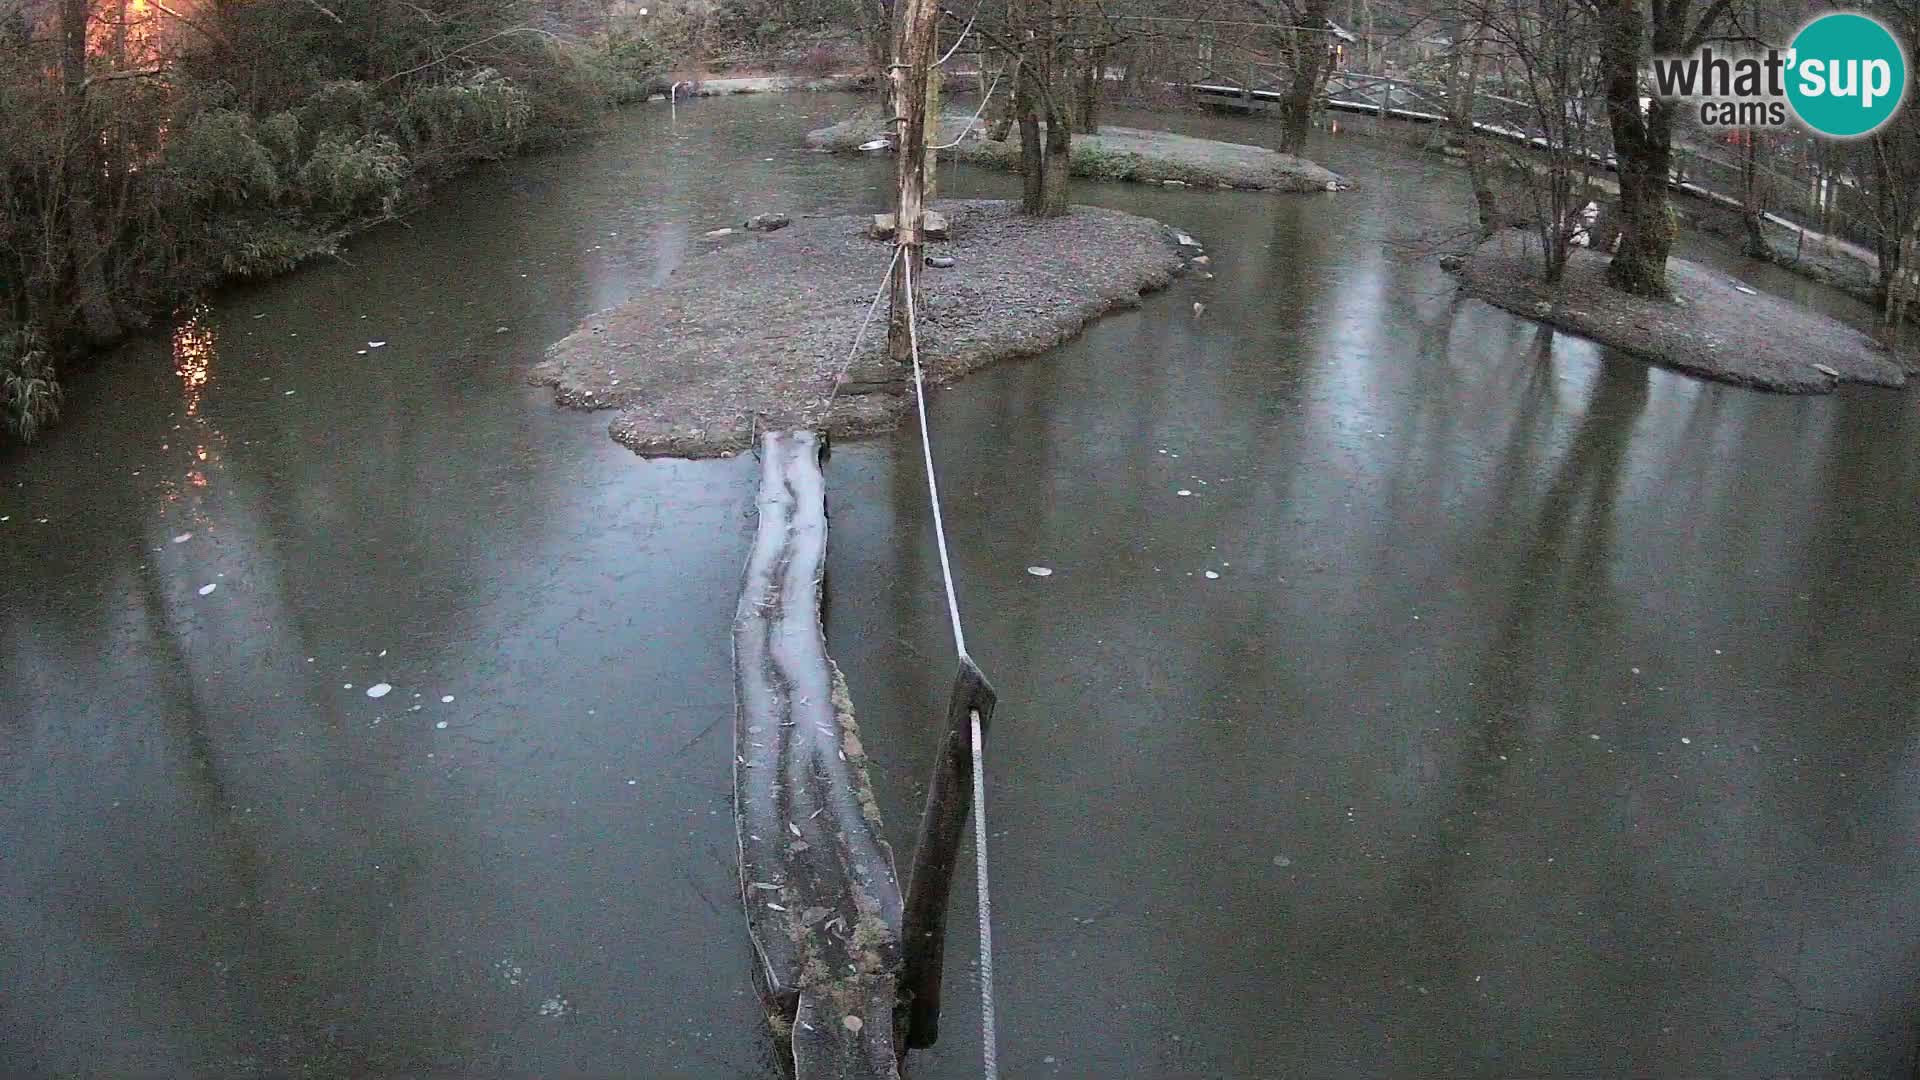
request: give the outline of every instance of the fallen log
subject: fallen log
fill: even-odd
[[[762,436],[758,529],[747,563],[733,630],[736,681],[735,792],[742,898],[769,1020],[799,1079],[899,1080],[895,1017],[902,960],[900,938],[902,902],[892,850],[885,840],[845,679],[827,654],[820,615],[827,531],[820,437],[811,431],[774,431]]]

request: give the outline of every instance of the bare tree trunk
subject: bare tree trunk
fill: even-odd
[[[929,76],[934,58],[934,28],[938,10],[935,0],[908,0],[901,20],[900,49],[891,73],[894,99],[902,106],[896,159],[898,197],[895,220],[895,237],[903,267],[892,278],[888,344],[890,357],[898,363],[910,361],[907,309],[909,301],[908,272],[920,269],[928,136],[931,122],[927,114]]]
[[[1376,33],[1373,8],[1369,0],[1362,0],[1363,38],[1363,52],[1365,71],[1370,74],[1378,73],[1379,69],[1375,54]]]
[[[1638,76],[1646,39],[1645,18],[1635,0],[1605,0],[1600,6],[1601,29],[1599,50],[1604,76],[1607,110],[1617,160],[1622,234],[1618,251],[1610,263],[1607,276],[1612,285],[1633,295],[1665,298],[1668,294],[1665,271],[1674,236],[1668,205],[1671,158],[1671,104],[1655,97],[1642,111]]]
[[[938,67],[930,63],[926,78],[926,88],[924,112],[925,120],[926,142],[929,146],[937,142],[943,106],[943,75]],[[922,157],[923,197],[926,204],[930,205],[937,197],[937,154],[929,149],[923,149]],[[931,57],[936,57],[940,54],[937,31],[933,36]]]
[[[1463,65],[1457,64],[1454,69],[1455,87],[1452,123],[1456,137],[1461,141],[1476,207],[1482,240],[1491,238],[1498,229],[1498,206],[1492,186],[1486,147],[1477,134],[1473,122],[1478,82],[1484,60],[1477,34],[1466,43],[1469,52]]]
[[[1016,83],[1014,108],[1020,132],[1023,185],[1022,209],[1026,214],[1039,215],[1043,213],[1043,149],[1036,103],[1035,64],[1031,62],[1037,46],[1030,39],[1025,45],[1025,54],[1016,61]]]
[[[1039,91],[1046,121],[1045,143],[1037,217],[1063,216],[1067,211],[1070,181],[1069,172],[1073,117],[1072,103],[1067,99],[1066,86],[1071,75],[1071,64],[1062,45],[1062,30],[1067,27],[1067,11],[1073,0],[1046,0],[1044,7],[1036,5],[1043,18],[1041,38],[1033,47],[1041,62],[1034,85]]]
[[[1049,114],[1046,131],[1041,202],[1038,216],[1047,217],[1061,216],[1067,214],[1070,189],[1070,160],[1072,125],[1064,114],[1065,110],[1057,110]]]
[[[1075,124],[1076,130],[1085,134],[1097,134],[1099,129],[1099,116],[1102,96],[1104,91],[1107,50],[1106,46],[1095,46],[1084,51],[1079,82],[1079,91],[1075,100],[1076,111]]]
[[[992,106],[992,118],[986,136],[993,141],[1002,143],[1008,138],[1017,118],[1018,83],[1020,77],[1017,61],[1004,69],[1001,77],[1009,81],[1009,85],[999,96]]]
[[[1288,153],[1297,153],[1305,147],[1315,106],[1314,96],[1319,83],[1320,70],[1326,59],[1325,34],[1324,29],[1331,0],[1306,0],[1300,7],[1299,25],[1290,30],[1292,75],[1288,94],[1281,108],[1282,134],[1280,149]]]
[[[1319,73],[1310,98],[1311,105],[1309,115],[1310,120],[1317,118],[1324,123],[1327,111],[1328,88],[1334,67],[1330,49],[1322,49],[1320,53],[1321,61]]]
[[[1618,155],[1620,167],[1620,219],[1622,234],[1619,249],[1608,268],[1608,279],[1613,285],[1637,296],[1660,297],[1668,296],[1665,272],[1674,237],[1668,202],[1668,165],[1671,149],[1662,141],[1649,143],[1637,151]],[[1653,108],[1664,111],[1658,103]]]
[[[65,100],[67,136],[65,177],[68,254],[75,304],[85,336],[97,345],[119,337],[123,330],[114,310],[104,273],[105,247],[98,233],[94,209],[100,165],[98,139],[89,118],[87,76],[88,0],[61,0],[58,19],[61,38],[61,74]]]
[[[1906,187],[1895,165],[1897,149],[1889,127],[1869,137],[1870,155],[1873,167],[1875,200],[1877,223],[1874,233],[1875,248],[1879,264],[1879,275],[1876,285],[1877,298],[1884,304],[1895,295],[1894,285],[1905,268],[1901,264],[1901,228],[1907,217]],[[1836,186],[1830,179],[1829,186]]]
[[[116,68],[125,69],[128,65],[128,26],[129,0],[116,0],[115,7],[116,15],[114,27],[114,63]]]
[[[1603,196],[1597,200],[1597,215],[1591,227],[1589,245],[1593,251],[1611,253],[1619,241],[1622,232],[1619,220],[1619,213],[1617,201]]]
[[[882,80],[883,107],[888,101],[890,94],[887,66],[893,37],[890,15],[892,9],[878,0],[855,0],[855,7],[860,24],[862,40],[867,54],[866,59],[872,73]]]
[[[1759,146],[1762,136],[1759,130],[1746,132],[1746,145],[1741,164],[1742,170],[1743,203],[1742,216],[1745,233],[1743,251],[1750,258],[1770,261],[1772,253],[1764,232],[1765,200],[1759,165]]]

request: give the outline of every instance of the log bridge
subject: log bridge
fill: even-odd
[[[844,679],[826,651],[821,615],[827,531],[822,436],[810,431],[774,431],[762,435],[758,522],[733,626],[736,690],[734,769],[742,899],[756,963],[756,978],[772,1031],[797,1080],[898,1080],[905,1048],[930,1046],[936,1037],[947,897],[971,798],[970,713],[991,716],[994,693],[971,663],[963,661],[941,742],[905,899],[868,777],[866,756]]]

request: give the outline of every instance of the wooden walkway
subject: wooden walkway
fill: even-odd
[[[821,440],[815,433],[787,431],[763,435],[758,524],[733,628],[736,676],[735,787],[743,900],[770,1022],[791,1054],[797,1077],[896,1080],[900,1076],[894,1028],[901,973],[901,890],[867,774],[867,761],[843,677],[826,653],[821,613],[827,526]]]

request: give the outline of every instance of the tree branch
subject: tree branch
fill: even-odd
[[[149,67],[111,72],[88,76],[80,85],[83,91],[96,84],[160,76],[167,71],[164,65],[154,65]]]

